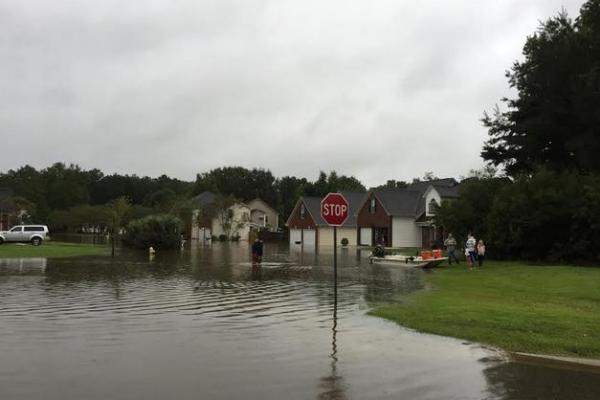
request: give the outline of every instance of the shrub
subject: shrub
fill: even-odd
[[[349,244],[349,240],[348,239],[344,237],[344,238],[341,239],[341,242],[342,246],[347,246]]]
[[[227,241],[227,236],[224,234],[220,234],[218,238],[220,242],[221,241]]]
[[[124,244],[133,247],[141,249],[146,249],[151,246],[156,249],[176,249],[180,247],[181,237],[182,221],[178,218],[170,214],[162,214],[160,215],[152,215],[130,222],[127,227],[124,239]]]

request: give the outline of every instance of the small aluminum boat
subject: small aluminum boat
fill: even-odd
[[[370,263],[415,267],[426,268],[432,268],[437,266],[447,260],[447,257],[439,258],[432,258],[424,259],[419,256],[390,255],[389,255],[383,257],[369,256]]]

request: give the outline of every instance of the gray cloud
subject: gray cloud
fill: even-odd
[[[564,7],[575,16],[582,0],[486,1],[311,1],[147,1],[140,3],[81,1],[60,4],[40,1],[16,2],[0,0],[0,132],[3,144],[0,171],[27,164],[42,168],[55,161],[75,162],[87,168],[97,167],[105,171],[154,175],[164,174],[192,180],[196,173],[224,165],[261,166],[271,169],[276,176],[291,175],[315,178],[320,169],[355,175],[370,186],[391,179],[410,179],[431,170],[440,176],[458,176],[483,165],[478,153],[487,134],[479,120],[484,109],[488,109],[509,93],[504,72],[520,54],[526,36],[534,32],[539,22]]]

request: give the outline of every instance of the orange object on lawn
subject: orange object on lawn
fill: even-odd
[[[442,255],[442,250],[440,249],[435,249],[431,252],[433,253],[433,258],[440,258],[444,257]]]
[[[423,250],[422,252],[421,250],[421,256],[423,260],[428,260],[432,258],[432,254],[431,251],[427,250]]]

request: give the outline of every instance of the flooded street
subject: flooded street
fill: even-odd
[[[0,260],[0,399],[250,399],[600,399],[600,374],[503,361],[502,354],[454,339],[420,334],[366,314],[372,303],[398,301],[424,286],[422,270],[369,265],[367,259],[355,250],[344,250],[339,254],[337,299],[332,288],[332,255],[297,251],[284,245],[266,244],[264,266],[254,269],[250,263],[247,244],[216,244],[210,247],[186,248],[183,252],[158,254],[151,260],[144,253],[124,253],[113,261],[108,257],[60,259]]]

